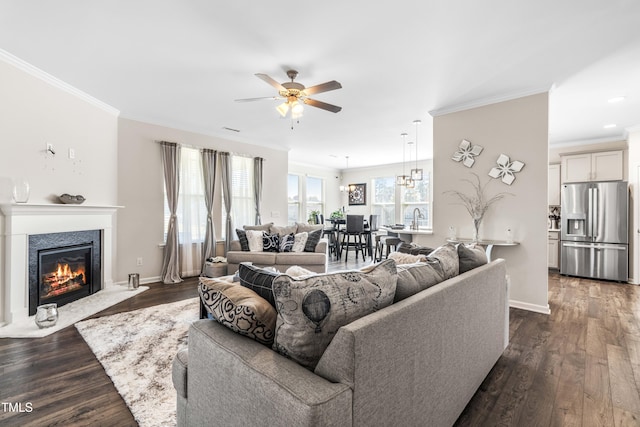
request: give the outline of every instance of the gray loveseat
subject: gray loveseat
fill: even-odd
[[[282,272],[286,271],[290,266],[299,266],[311,271],[318,273],[323,273],[327,271],[327,263],[328,259],[327,250],[327,239],[321,239],[316,245],[313,251],[297,252],[259,252],[243,251],[239,240],[232,240],[230,243],[230,248],[226,255],[228,265],[227,274],[234,274],[238,269],[239,264],[245,262],[250,262],[254,265],[260,267],[273,267]],[[258,230],[278,234],[284,234],[322,230],[322,225],[317,226],[300,223],[290,226],[277,226],[272,223],[261,226],[245,226],[244,230]]]
[[[454,423],[508,344],[508,294],[505,261],[498,259],[440,283],[340,328],[313,371],[307,369],[256,341],[238,334],[215,321],[203,320],[193,323],[189,331],[189,348],[178,353],[173,365],[173,379],[177,392],[177,426],[243,425],[296,426],[449,426]]]

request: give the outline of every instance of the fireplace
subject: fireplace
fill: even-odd
[[[60,306],[87,296],[96,292],[101,289],[101,230],[96,230],[41,234],[29,236],[28,248],[29,252],[29,315],[35,314],[38,305],[55,302]]]

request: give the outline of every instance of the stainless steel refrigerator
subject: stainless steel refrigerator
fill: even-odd
[[[626,181],[616,181],[612,182],[596,182],[563,184],[561,195],[561,274],[575,276],[626,282],[628,277],[628,186]]]

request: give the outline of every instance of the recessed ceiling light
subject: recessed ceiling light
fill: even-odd
[[[623,96],[618,96],[616,97],[615,97],[608,99],[608,103],[616,103],[621,102],[625,100],[625,97]]]
[[[608,124],[603,126],[604,129],[609,129],[614,128],[618,125],[614,124]]]

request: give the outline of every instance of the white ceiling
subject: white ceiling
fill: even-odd
[[[0,0],[0,48],[121,111],[120,116],[240,141],[290,150],[290,161],[343,169],[348,155],[350,167],[402,162],[401,131],[414,137],[413,119],[422,119],[418,140],[420,158],[431,149],[431,113],[553,89],[550,98],[550,143],[625,139],[626,129],[640,124],[640,6],[639,0],[428,0],[372,2],[363,0],[310,2],[301,1],[113,0],[99,2],[82,0]],[[234,99],[277,95],[273,88],[253,75],[259,71],[285,83],[287,68],[299,70],[297,81],[309,86],[336,79],[344,88],[312,97],[344,108],[336,114],[306,106],[304,116],[292,131],[290,119],[280,119],[274,99],[241,104]],[[608,104],[609,97],[626,95],[623,103]],[[608,123],[616,123],[616,129],[602,129]]]

